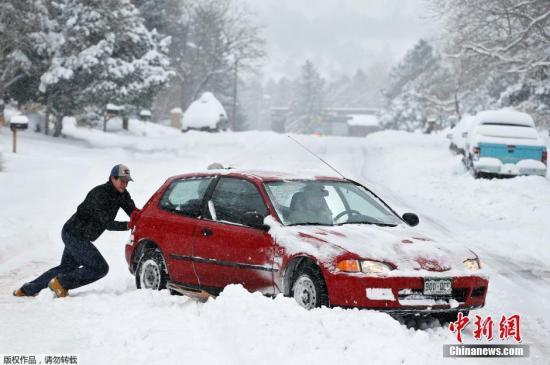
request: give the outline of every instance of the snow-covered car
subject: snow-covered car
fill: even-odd
[[[294,297],[299,304],[308,309],[321,306],[371,308],[401,314],[431,315],[449,320],[454,319],[459,313],[482,307],[487,293],[488,279],[482,272],[479,258],[474,252],[454,244],[435,241],[412,228],[420,221],[414,213],[406,213],[401,217],[369,189],[356,182],[337,177],[320,177],[245,170],[214,170],[209,172],[180,175],[168,179],[145,205],[137,221],[126,249],[126,258],[138,288],[167,289],[182,293],[218,295],[228,284],[240,284],[250,291],[258,291],[270,296],[281,294]]]
[[[468,136],[468,132],[474,117],[466,114],[452,130],[449,136],[450,141],[451,141],[450,145],[450,149],[454,151],[459,154],[464,154],[465,141]]]
[[[546,176],[547,166],[547,151],[545,142],[536,129],[532,118],[527,114],[509,110],[497,110],[493,111],[482,111],[475,116],[466,141],[464,158],[466,165],[476,177],[484,175],[500,175],[505,176],[528,175],[535,175]]]
[[[211,92],[204,92],[200,98],[192,103],[183,114],[182,125],[182,132],[186,132],[190,130],[195,130],[211,132],[225,131],[229,129],[229,124],[226,111],[217,98]]]

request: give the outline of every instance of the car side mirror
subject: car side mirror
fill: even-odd
[[[405,222],[409,225],[411,226],[415,226],[419,224],[419,218],[416,214],[412,213],[404,213],[402,217]]]
[[[265,225],[264,222],[264,218],[262,215],[255,211],[245,212],[241,219],[241,223],[247,226],[254,228],[260,229],[265,231],[269,231],[269,226]]]

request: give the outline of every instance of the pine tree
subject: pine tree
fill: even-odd
[[[409,130],[419,129],[423,127],[428,118],[437,118],[442,125],[446,124],[449,116],[455,114],[460,115],[460,107],[458,101],[457,79],[451,64],[445,62],[441,56],[430,43],[422,39],[409,51],[398,65],[391,70],[388,88],[384,91],[387,100],[386,109],[383,114],[382,121],[387,127]]]
[[[290,109],[290,120],[287,126],[287,130],[296,133],[311,133],[322,129],[324,100],[325,99],[324,90],[324,82],[316,68],[312,62],[307,60],[301,69],[301,76],[295,83],[293,97]]]
[[[62,0],[56,3],[57,21],[62,27],[63,42],[56,50],[48,70],[42,75],[40,89],[47,95],[57,119],[55,135],[60,135],[62,126],[61,121],[64,116],[79,113],[90,107],[100,111],[108,103],[136,105],[142,107],[149,107],[153,97],[168,80],[168,59],[163,52],[164,41],[159,40],[156,34],[147,30],[133,5],[125,0],[89,0],[85,2],[74,0]]]
[[[38,85],[40,76],[47,67],[53,47],[57,45],[58,39],[55,33],[55,23],[50,21],[48,8],[43,0],[22,1],[18,0],[5,0],[0,3],[0,96],[1,100],[14,99],[22,104],[31,101],[39,101]]]

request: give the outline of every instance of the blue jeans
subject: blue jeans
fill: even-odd
[[[44,273],[34,280],[25,284],[21,288],[26,295],[32,295],[36,294],[48,286],[49,281],[56,276],[63,287],[68,290],[80,287],[101,279],[108,273],[109,267],[107,263],[97,248],[89,241],[76,238],[62,230],[62,239],[65,245],[60,265],[53,268]]]

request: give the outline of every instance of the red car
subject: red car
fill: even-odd
[[[415,214],[407,213],[401,217],[370,190],[358,183],[343,178],[304,176],[268,172],[233,170],[217,170],[208,172],[180,175],[168,179],[146,204],[136,221],[126,253],[130,271],[135,274],[137,287],[158,290],[166,288],[179,293],[207,293],[215,296],[228,284],[241,284],[250,291],[260,291],[267,295],[283,294],[294,297],[301,306],[308,308],[327,306],[370,308],[405,314],[433,315],[448,320],[454,319],[459,311],[464,312],[484,306],[488,283],[476,254],[451,242],[436,242],[412,229],[420,221]]]

